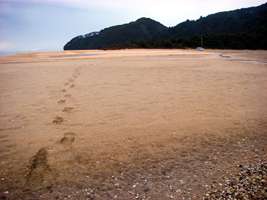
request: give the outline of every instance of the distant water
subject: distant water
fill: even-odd
[[[51,52],[49,51],[53,52],[51,51],[56,52],[60,52],[60,51],[45,49],[37,49],[35,50],[26,50],[10,51],[0,51],[0,56],[5,56],[18,54],[23,53],[21,54],[30,53],[45,52]]]
[[[98,54],[83,53],[82,54],[78,54],[64,55],[60,55],[50,56],[55,58],[58,57],[81,57],[94,56]]]
[[[15,52],[1,52],[0,50],[0,56],[4,56],[13,55],[17,53]]]

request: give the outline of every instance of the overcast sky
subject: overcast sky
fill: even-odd
[[[99,30],[109,26],[130,22],[142,17],[148,17],[157,20],[167,26],[173,26],[187,19],[197,19],[201,16],[205,16],[216,12],[236,9],[245,7],[256,6],[265,3],[267,0],[0,0],[0,52],[7,51],[24,51],[47,50],[62,50],[65,43],[75,36]]]

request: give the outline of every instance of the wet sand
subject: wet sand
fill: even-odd
[[[211,50],[200,52],[193,50],[119,50],[117,51],[75,51],[34,53],[0,57],[0,199],[149,199],[201,199],[210,184],[221,181],[224,176],[234,174],[239,164],[252,164],[267,159],[267,51],[230,51]]]

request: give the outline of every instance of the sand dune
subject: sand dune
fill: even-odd
[[[267,158],[267,51],[228,51],[210,50],[202,52],[191,50],[119,50],[117,51],[75,51],[34,53],[0,57],[0,192],[3,198],[16,199],[181,199],[200,199],[212,181],[219,181],[227,174],[233,173],[239,164],[253,163]]]

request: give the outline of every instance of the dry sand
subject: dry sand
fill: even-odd
[[[210,184],[221,181],[225,175],[234,173],[238,165],[254,163],[267,159],[267,51],[208,51],[200,52],[192,50],[120,50],[118,51],[78,51],[35,53],[0,57],[0,199],[151,199],[155,200],[170,199],[200,199]]]

